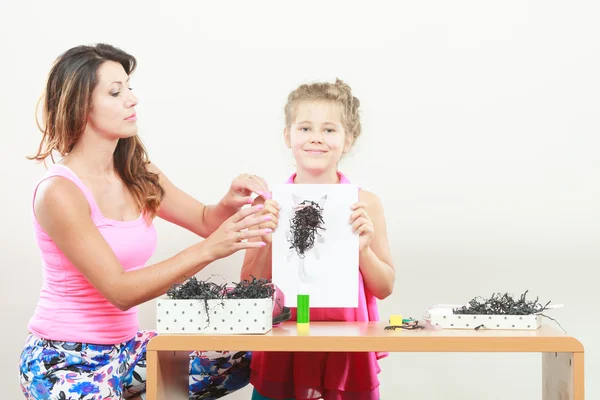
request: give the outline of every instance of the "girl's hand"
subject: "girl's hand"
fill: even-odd
[[[222,205],[229,209],[233,209],[237,210],[246,205],[254,203],[251,196],[253,192],[266,200],[271,198],[267,184],[264,179],[255,175],[247,174],[241,174],[232,181],[230,188],[227,193],[221,201]]]
[[[359,233],[359,251],[361,252],[369,248],[372,239],[374,234],[374,229],[373,224],[365,208],[367,206],[362,202],[357,202],[350,207],[353,211],[350,218],[350,224],[352,225],[353,233]]]

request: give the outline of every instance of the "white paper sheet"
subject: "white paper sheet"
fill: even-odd
[[[349,220],[352,212],[350,206],[358,201],[358,186],[349,184],[316,185],[282,184],[273,187],[273,199],[281,205],[278,227],[273,234],[273,249],[272,253],[273,283],[281,288],[285,295],[285,306],[296,307],[296,297],[300,284],[310,292],[310,307],[358,307],[358,280],[359,276],[358,257],[358,234],[354,234]],[[294,239],[290,221],[301,207],[304,200],[315,202],[322,208],[322,229],[317,229],[312,247],[304,250],[302,245],[297,248],[290,248]]]

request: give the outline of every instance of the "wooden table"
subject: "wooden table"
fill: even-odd
[[[384,330],[384,323],[311,322],[308,331],[298,329],[295,322],[287,322],[264,335],[197,335],[181,334],[159,335],[150,341],[147,348],[147,400],[188,400],[189,370],[189,352],[196,350],[260,351],[324,351],[331,352],[344,351],[433,352],[473,352],[542,353],[543,389],[542,400],[584,400],[584,348],[579,341],[549,326],[543,326],[536,331],[454,330],[431,331],[427,330]]]

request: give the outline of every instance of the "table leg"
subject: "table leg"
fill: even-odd
[[[584,400],[584,353],[542,353],[543,387],[543,400]]]
[[[161,351],[147,351],[147,375],[146,400],[189,400],[189,352]]]

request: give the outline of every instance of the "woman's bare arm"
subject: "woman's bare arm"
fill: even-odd
[[[42,182],[38,188],[34,206],[36,217],[40,225],[64,254],[96,289],[110,302],[122,311],[164,294],[173,284],[182,282],[198,272],[215,259],[228,255],[229,250],[235,251],[252,246],[261,246],[260,240],[247,243],[234,243],[232,238],[236,233],[227,231],[189,247],[171,258],[138,270],[126,272],[90,217],[90,209],[87,200],[77,186],[65,178],[55,177]],[[239,222],[231,225],[235,229],[257,225],[259,217],[250,214],[256,213],[258,209],[250,208],[238,213]],[[261,233],[256,231],[248,231],[243,234],[250,238]]]

